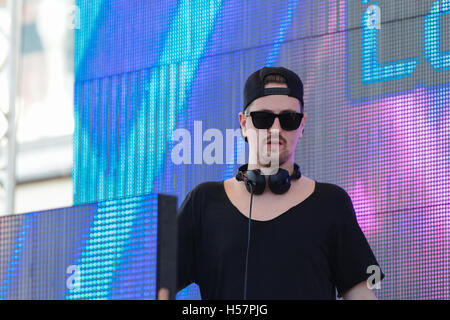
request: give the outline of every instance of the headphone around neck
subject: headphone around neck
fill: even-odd
[[[247,190],[251,193],[257,194],[261,194],[264,192],[266,185],[266,180],[260,169],[247,170],[249,164],[245,164],[238,168],[238,172],[236,175],[236,179],[239,181],[244,181]],[[294,162],[294,170],[293,174],[289,177],[289,172],[285,169],[279,168],[276,174],[269,175],[268,184],[271,191],[276,194],[282,194],[288,191],[291,185],[291,180],[294,179],[296,180],[301,178],[301,173],[298,165]]]

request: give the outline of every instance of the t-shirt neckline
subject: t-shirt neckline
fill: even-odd
[[[318,183],[315,179],[314,182],[314,189],[312,193],[306,198],[302,201],[296,204],[280,214],[273,218],[268,220],[257,220],[253,218],[251,220],[253,224],[253,222],[258,223],[269,223],[277,220],[282,216],[287,216],[285,215],[291,212],[295,209],[304,205],[304,203],[308,201],[315,196],[317,192]],[[221,183],[221,190],[227,204],[238,214],[246,221],[250,220],[249,219],[246,215],[241,212],[231,201],[226,192],[224,185],[224,180],[222,180]]]

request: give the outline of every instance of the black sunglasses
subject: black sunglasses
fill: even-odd
[[[280,124],[283,130],[289,131],[298,129],[300,125],[301,121],[303,117],[303,113],[291,112],[285,112],[278,114],[272,112],[264,111],[254,111],[249,114],[252,118],[253,125],[258,129],[269,129],[273,125],[275,118],[279,118]]]

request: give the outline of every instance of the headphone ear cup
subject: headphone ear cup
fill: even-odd
[[[269,187],[272,192],[276,194],[282,194],[288,191],[291,185],[289,178],[289,173],[286,169],[279,168],[278,172],[276,174],[269,176]]]
[[[253,170],[247,171],[246,176],[246,187],[249,192],[251,192],[250,185],[251,182],[253,185],[253,193],[256,194],[261,194],[264,192],[266,183],[266,179],[265,178],[261,173],[259,169],[257,169]]]

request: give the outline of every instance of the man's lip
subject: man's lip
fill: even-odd
[[[268,141],[267,144],[276,144],[282,145],[283,143],[280,141],[275,141],[272,143],[272,141]]]

